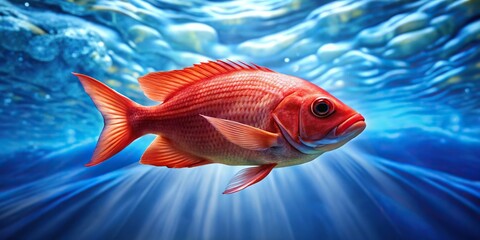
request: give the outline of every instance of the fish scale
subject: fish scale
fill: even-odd
[[[267,152],[257,152],[242,148],[230,142],[220,134],[205,120],[201,118],[199,114],[228,119],[267,130],[275,131],[270,113],[283,97],[285,90],[290,88],[290,85],[281,84],[283,81],[277,73],[265,72],[234,72],[202,81],[196,83],[186,88],[155,109],[151,111],[155,125],[150,133],[159,134],[173,140],[182,150],[192,152],[220,163],[235,165],[246,165],[254,163],[265,163],[274,160]]]

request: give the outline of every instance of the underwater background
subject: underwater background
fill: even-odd
[[[0,1],[0,239],[333,239],[480,239],[480,0],[359,1],[255,0],[248,1],[152,0],[72,0]],[[151,71],[178,69],[200,62],[215,59],[241,60],[268,67],[276,71],[304,78],[322,87],[366,117],[367,129],[351,142],[306,164],[274,170],[264,181],[236,194],[226,195],[221,194],[232,176],[242,168],[216,164],[189,169],[173,169],[140,165],[137,161],[154,136],[141,138],[107,162],[94,167],[83,167],[90,159],[103,124],[100,114],[71,72],[79,72],[93,76],[139,103],[153,105],[139,89],[137,78]]]

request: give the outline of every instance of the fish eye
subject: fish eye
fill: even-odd
[[[325,98],[318,98],[312,103],[311,107],[311,111],[315,116],[320,117],[326,117],[330,115],[334,112],[334,107],[333,103],[329,100]]]

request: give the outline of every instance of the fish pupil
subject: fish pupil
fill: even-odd
[[[321,102],[316,105],[315,109],[317,113],[322,115],[328,112],[329,110],[329,106],[325,102]]]
[[[317,98],[311,105],[311,111],[313,114],[314,115],[318,117],[323,118],[328,116],[334,112],[334,106],[332,103],[332,102],[325,98]]]

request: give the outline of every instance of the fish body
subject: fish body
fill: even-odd
[[[325,152],[339,147],[363,131],[365,124],[363,117],[321,88],[303,79],[275,72],[264,67],[233,62],[218,61],[198,64],[188,68],[166,72],[154,72],[139,78],[140,85],[146,96],[162,104],[149,107],[137,104],[92,78],[81,74],[76,74],[87,92],[102,113],[105,121],[105,126],[89,166],[98,164],[106,160],[121,150],[134,140],[146,134],[154,134],[158,135],[139,161],[144,164],[177,168],[198,166],[213,163],[220,163],[230,165],[252,165],[256,166],[241,171],[232,180],[224,193],[232,193],[243,189],[263,179],[275,167],[283,167],[309,162]]]
[[[258,165],[270,163],[276,163],[280,165],[287,165],[293,161],[313,157],[294,150],[282,137],[276,147],[268,148],[262,151],[258,151],[244,148],[229,141],[206,120],[204,116],[226,119],[244,124],[270,132],[276,133],[280,132],[273,119],[272,112],[284,97],[303,85],[296,79],[287,79],[279,73],[262,71],[240,71],[222,75],[216,76],[206,81],[195,82],[170,98],[162,104],[156,107],[146,109],[140,117],[141,123],[138,129],[144,129],[150,133],[157,134],[172,141],[178,149],[195,154],[216,163],[221,163],[229,165]]]

